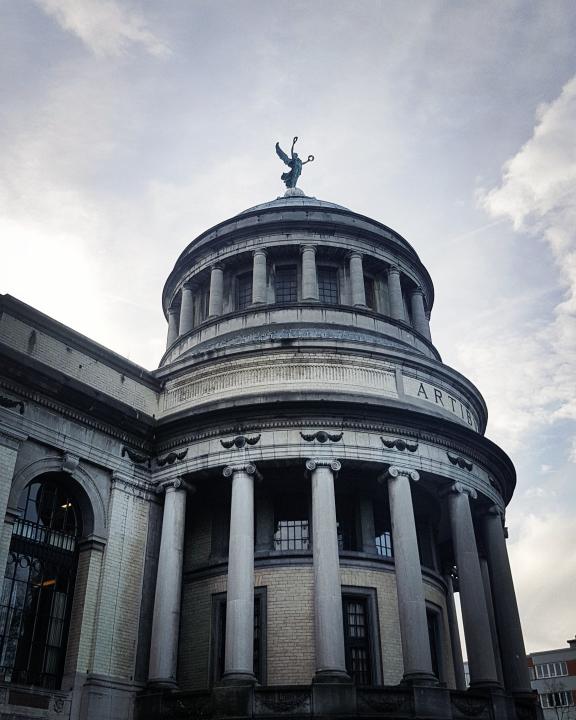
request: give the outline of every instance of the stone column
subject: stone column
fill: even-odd
[[[319,682],[350,681],[346,669],[339,559],[334,482],[334,473],[340,470],[341,466],[339,460],[321,459],[308,459],[305,466],[311,473],[312,499],[312,526],[314,581],[316,668],[315,680]]]
[[[177,688],[177,660],[180,614],[181,589],[186,503],[186,485],[178,478],[162,484],[165,491],[165,498],[154,606],[149,667],[149,684]]]
[[[253,477],[257,468],[252,464],[247,463],[228,466],[224,469],[224,477],[232,477],[232,491],[227,584],[225,666],[223,680],[231,684],[256,683],[253,668],[254,598],[254,490]]]
[[[318,285],[316,267],[316,247],[312,245],[305,245],[301,247],[302,265],[302,301],[315,301],[319,300]]]
[[[178,337],[179,333],[179,308],[168,308],[168,321],[167,348],[175,342]]]
[[[498,680],[501,685],[504,685],[502,666],[500,655],[500,648],[496,624],[492,594],[492,589],[487,559],[481,556],[479,558],[486,601],[490,626],[492,642],[495,656],[495,661]]]
[[[373,499],[365,495],[361,495],[359,499],[359,508],[362,548],[363,552],[371,554],[377,554],[374,515]]]
[[[255,304],[262,304],[267,302],[267,255],[265,249],[257,249],[253,255],[253,274],[252,297],[252,302]]]
[[[498,687],[497,673],[488,615],[469,499],[477,497],[476,491],[457,482],[452,485],[448,494],[448,500],[452,539],[458,572],[461,607],[468,657],[471,687]]]
[[[360,252],[352,252],[349,256],[349,268],[351,288],[351,297],[353,306],[366,307],[366,299],[364,281],[364,277],[362,259]]]
[[[454,597],[453,582],[452,576],[450,572],[446,572],[444,577],[447,587],[447,612],[450,637],[456,689],[462,691],[466,690],[466,686],[462,653],[459,630]]]
[[[393,319],[398,320],[405,321],[405,316],[400,277],[400,272],[398,268],[394,266],[391,266],[388,271],[388,283],[390,307],[390,314]]]
[[[412,317],[414,329],[431,341],[429,322],[425,312],[423,291],[419,288],[412,291],[410,296],[411,302]]]
[[[483,534],[490,574],[492,582],[494,608],[500,644],[504,680],[506,689],[511,692],[520,694],[531,693],[531,687],[522,632],[512,576],[507,551],[501,511],[494,506],[483,518]]]
[[[182,286],[181,295],[180,321],[179,324],[179,335],[183,335],[187,333],[192,329],[194,324],[193,307],[193,286],[187,282]]]
[[[208,314],[209,318],[221,315],[223,310],[223,271],[222,266],[217,264],[217,265],[212,266],[211,270],[209,296],[209,307]]]
[[[433,673],[429,640],[425,601],[410,484],[410,480],[415,482],[419,480],[419,474],[414,470],[392,466],[387,471],[389,497],[394,550],[395,570],[404,666],[404,680],[417,684],[434,684],[438,681]]]

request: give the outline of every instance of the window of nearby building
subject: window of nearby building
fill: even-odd
[[[364,278],[365,295],[367,308],[376,309],[375,294],[375,284],[374,279],[365,275]]]
[[[342,594],[346,665],[347,671],[356,685],[378,685],[382,683],[381,669],[380,646],[377,617],[376,590],[369,588],[345,587]]]
[[[560,661],[556,662],[537,664],[534,667],[534,671],[536,679],[543,679],[562,676],[566,676],[568,673],[566,661]]]
[[[212,645],[211,676],[213,682],[217,682],[223,677],[225,668],[226,622],[226,593],[219,593],[212,596]],[[266,587],[255,588],[254,597],[254,650],[253,671],[260,684],[266,684]]]
[[[51,689],[58,688],[62,677],[77,564],[77,541],[81,534],[80,513],[73,498],[62,486],[57,475],[51,474],[29,485],[23,493],[19,505],[22,514],[14,525],[0,603],[0,678],[5,681],[36,685]]]
[[[297,269],[296,265],[282,265],[275,268],[275,302],[281,304],[285,304],[297,302]]]
[[[554,692],[540,694],[540,700],[543,708],[553,708],[570,706],[574,704],[572,694],[570,691],[561,690]]]
[[[248,272],[237,276],[236,281],[236,309],[238,310],[243,309],[251,305],[252,301],[252,272]]]
[[[320,302],[328,304],[336,304],[339,302],[338,283],[338,271],[336,268],[325,266],[319,266],[317,271],[319,298]]]
[[[310,541],[307,497],[303,494],[289,494],[280,498],[276,504],[275,515],[274,550],[279,551],[308,550],[310,546]]]

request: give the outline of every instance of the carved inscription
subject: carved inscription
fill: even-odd
[[[404,375],[404,386],[406,395],[416,398],[420,400],[432,403],[456,416],[461,421],[465,423],[474,429],[478,431],[478,424],[475,414],[468,405],[461,400],[454,394],[433,385],[428,382]]]

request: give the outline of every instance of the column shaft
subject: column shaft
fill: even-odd
[[[366,296],[365,292],[363,268],[362,257],[360,253],[354,252],[350,254],[349,261],[349,266],[352,301],[352,305],[364,307],[366,306]]]
[[[416,331],[423,335],[429,340],[431,340],[430,328],[428,319],[426,315],[424,304],[424,299],[422,290],[418,289],[411,293],[411,305],[413,326]]]
[[[192,329],[194,324],[193,309],[193,297],[192,288],[189,284],[184,284],[181,291],[181,305],[180,312],[179,335],[184,335]]]
[[[388,483],[394,552],[396,582],[404,664],[404,679],[413,682],[435,682],[432,667],[425,602],[410,484],[410,479],[415,481],[419,479],[418,472],[392,467],[388,471]]]
[[[495,660],[497,675],[499,683],[504,685],[502,665],[500,657],[500,649],[495,617],[490,576],[487,560],[480,556],[480,564],[488,614],[493,648],[494,648]]]
[[[267,302],[267,261],[266,252],[263,250],[255,250],[253,257],[253,286],[252,301],[254,304],[258,303],[262,304]]]
[[[456,689],[462,691],[466,690],[466,686],[462,653],[459,630],[454,597],[453,582],[451,574],[447,573],[444,577],[447,587],[447,612],[449,629],[451,644]]]
[[[211,268],[209,297],[209,308],[208,313],[209,317],[213,317],[221,315],[223,311],[223,269],[218,265],[216,265]]]
[[[307,245],[302,247],[301,251],[302,259],[302,300],[319,300],[316,266],[316,247]]]
[[[149,683],[175,687],[177,675],[177,662],[184,538],[186,499],[186,491],[179,480],[166,487],[163,521],[155,595],[149,668]]]
[[[314,585],[316,656],[316,678],[320,680],[333,678],[348,679],[346,671],[339,559],[333,470],[340,470],[340,463],[335,461],[308,460],[306,466],[311,471]]]
[[[498,686],[496,665],[482,578],[473,525],[468,492],[456,483],[448,498],[452,538],[458,571],[460,596],[465,637],[468,654],[471,687],[478,686]]]
[[[531,691],[531,687],[520,620],[501,518],[497,511],[484,515],[483,522],[484,540],[492,583],[494,608],[500,644],[504,680],[507,691],[523,694]]]
[[[388,272],[388,283],[390,307],[390,314],[393,319],[405,321],[405,316],[400,277],[400,273],[398,268],[391,266]]]
[[[168,311],[168,324],[167,345],[167,349],[178,338],[179,332],[179,308],[170,308]]]
[[[253,477],[255,466],[248,464],[244,466],[230,466],[224,469],[225,476],[232,477],[232,492],[229,545],[227,592],[226,621],[225,663],[224,681],[232,682],[254,682],[253,663],[254,587],[254,496]]]

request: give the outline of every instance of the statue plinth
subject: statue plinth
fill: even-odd
[[[283,197],[303,197],[307,196],[305,194],[300,188],[295,187],[293,188],[288,188],[285,193]]]

